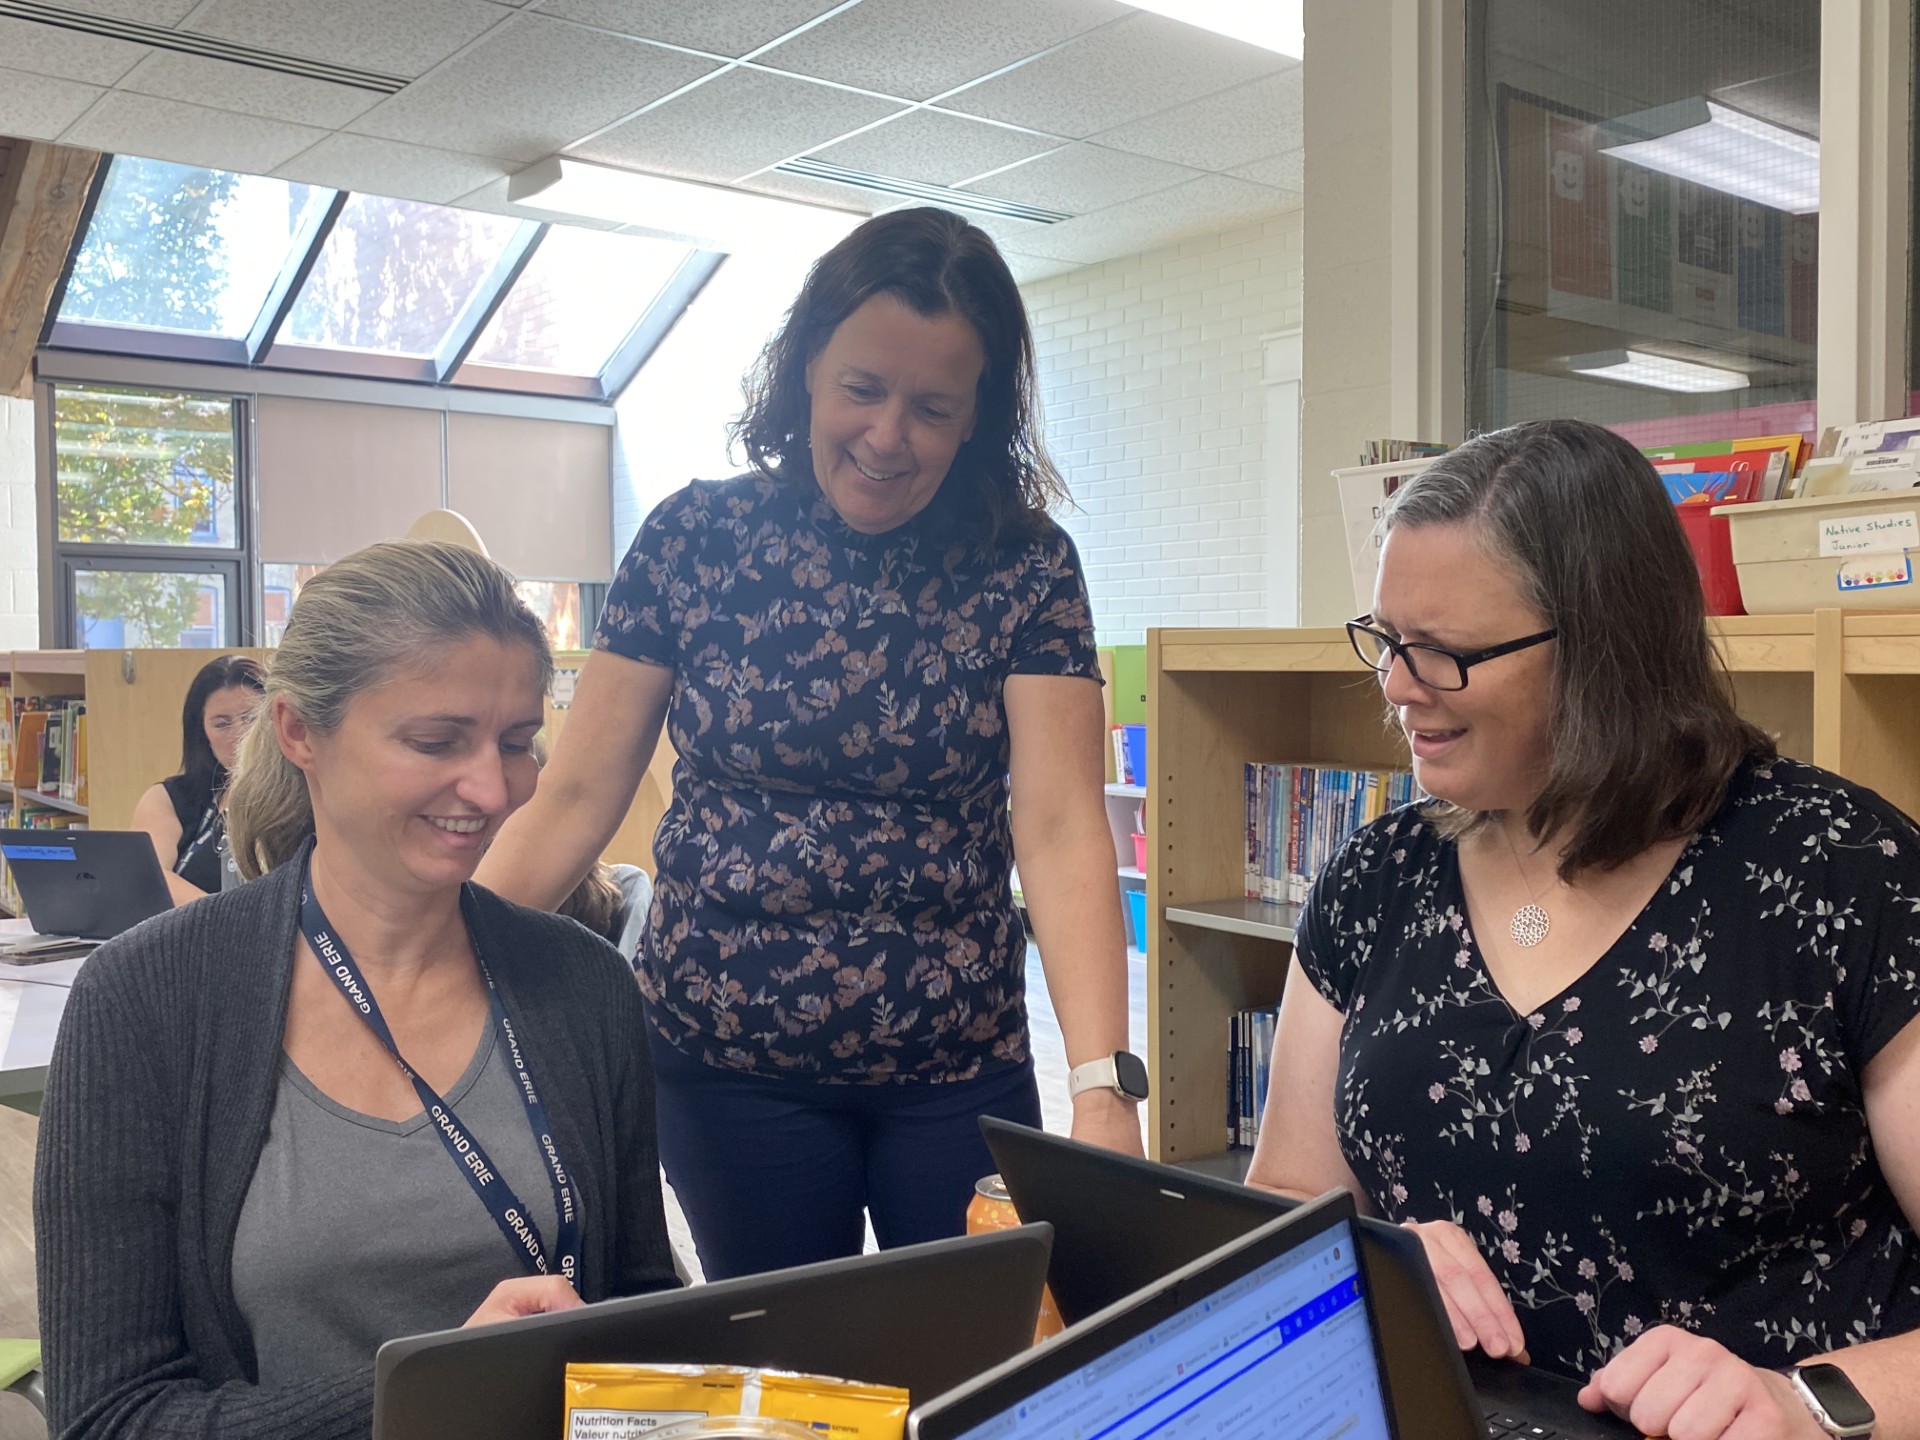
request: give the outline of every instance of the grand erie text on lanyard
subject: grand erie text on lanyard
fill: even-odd
[[[573,1282],[577,1280],[580,1228],[575,1190],[554,1141],[544,1106],[513,1027],[476,939],[472,947],[488,992],[491,1020],[503,1039],[527,1109],[529,1123],[548,1170],[559,1226],[557,1259],[551,1258],[531,1213],[500,1174],[478,1139],[468,1131],[450,1105],[414,1071],[399,1051],[375,999],[346,946],[333,931],[312,890],[310,852],[303,865],[300,922],[309,947],[352,1006],[360,1013],[414,1088],[443,1145],[531,1274],[558,1274]]]

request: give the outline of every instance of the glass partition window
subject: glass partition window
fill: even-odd
[[[1581,0],[1470,0],[1468,64],[1468,422],[1473,431],[1566,414],[1607,424],[1645,445],[1811,430],[1814,400],[1818,245],[1820,6],[1785,3],[1724,4],[1717,0],[1632,0],[1600,7]]]
[[[468,364],[526,369],[585,377],[598,377],[692,251],[687,247],[650,238],[557,226],[549,230],[469,357]]]
[[[129,157],[114,159],[75,257],[59,315],[65,321],[239,339],[247,336],[294,249],[334,192],[280,180]]]
[[[235,525],[235,431],[233,402],[229,398],[177,393],[60,386],[53,391],[57,540],[92,544],[234,548],[237,544]]]
[[[470,305],[486,302],[481,290],[524,222],[507,217],[397,199],[356,195],[347,201],[293,307],[280,339],[295,344],[418,357],[432,356]]]

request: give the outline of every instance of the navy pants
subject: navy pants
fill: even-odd
[[[717,1280],[859,1254],[864,1240],[863,1212],[869,1213],[878,1243],[888,1248],[961,1235],[976,1181],[995,1168],[977,1127],[978,1116],[992,1115],[1039,1128],[1042,1116],[1031,1062],[970,1082],[866,1086],[761,1077],[712,1067],[677,1050],[652,1033],[659,1151],[668,1179],[690,1225],[706,1279]]]

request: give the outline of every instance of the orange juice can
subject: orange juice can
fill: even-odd
[[[999,1174],[991,1174],[976,1182],[976,1192],[967,1210],[967,1234],[972,1235],[1014,1228],[1022,1223]],[[1034,1340],[1036,1344],[1064,1329],[1064,1324],[1049,1288],[1043,1288]]]

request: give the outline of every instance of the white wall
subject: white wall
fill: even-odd
[[[1301,324],[1302,218],[1298,211],[1153,251],[1089,266],[1024,287],[1037,343],[1047,441],[1079,508],[1061,519],[1082,550],[1101,644],[1140,644],[1148,627],[1263,625],[1292,601],[1274,594],[1269,524],[1268,398],[1261,339]]]
[[[31,649],[39,647],[34,428],[34,409],[32,400],[0,397],[0,650]]]

